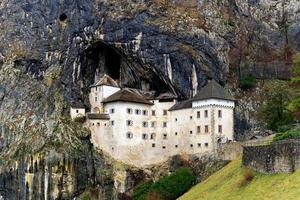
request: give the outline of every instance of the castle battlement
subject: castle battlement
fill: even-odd
[[[100,81],[91,87],[91,91],[89,96],[91,107],[91,113],[87,113],[79,108],[71,107],[71,116],[73,120],[78,115],[86,115],[87,119],[86,126],[92,131],[92,141],[94,145],[106,152],[116,159],[126,163],[138,166],[142,166],[159,163],[166,160],[171,156],[179,154],[215,154],[218,147],[218,143],[224,143],[233,141],[233,132],[234,123],[233,119],[235,103],[233,98],[228,94],[226,90],[215,81],[211,81],[191,99],[182,102],[178,102],[176,97],[171,95],[155,97],[150,97],[145,95],[136,89],[119,87],[116,81],[105,75]]]

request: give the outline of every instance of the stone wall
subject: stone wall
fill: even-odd
[[[300,140],[290,140],[286,141],[282,141],[273,143],[269,145],[257,146],[244,146],[243,151],[243,165],[254,169],[260,172],[266,173],[287,172],[292,172],[299,168],[300,168]]]
[[[242,144],[239,142],[230,142],[232,143],[220,144],[220,145],[218,149],[218,158],[222,160],[227,160],[225,161],[233,160],[240,156],[242,154],[243,150]]]

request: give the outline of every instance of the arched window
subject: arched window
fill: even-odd
[[[133,138],[133,134],[131,132],[127,132],[126,134],[126,138],[131,139]]]

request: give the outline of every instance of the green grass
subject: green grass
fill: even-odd
[[[252,181],[246,184],[242,184],[244,181],[244,173],[245,169],[241,165],[241,158],[230,163],[222,169],[211,176],[203,182],[195,186],[189,191],[181,197],[180,196],[179,200],[300,200],[300,170],[298,170],[292,174],[284,173],[268,175],[255,172],[254,177]]]

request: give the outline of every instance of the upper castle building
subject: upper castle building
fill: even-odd
[[[208,84],[203,88],[191,99],[182,102],[178,102],[175,96],[169,95],[156,97],[144,91],[128,88],[121,88],[118,83],[106,74],[100,81],[90,87],[91,91],[89,97],[91,108],[91,113],[85,113],[85,110],[78,106],[71,107],[71,114],[72,120],[78,116],[86,115],[87,119],[87,125],[90,129],[92,133],[92,142],[96,146],[116,159],[128,164],[139,166],[154,164],[164,161],[171,156],[179,154],[215,154],[219,143],[225,143],[233,140],[234,114],[235,101],[223,87],[214,80],[208,82]]]

